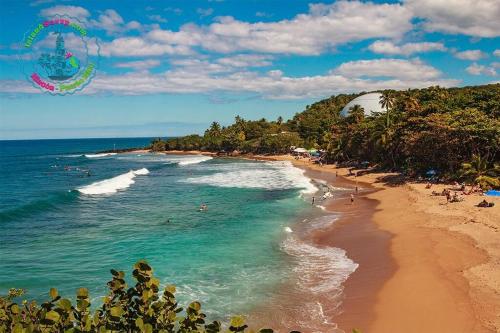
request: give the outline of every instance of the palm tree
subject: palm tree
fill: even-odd
[[[500,165],[496,164],[491,165],[487,159],[479,155],[474,154],[471,161],[468,163],[462,163],[462,168],[461,173],[464,178],[472,179],[475,183],[480,185],[484,189],[492,187],[500,187],[500,181],[498,175],[500,175]]]
[[[379,102],[382,107],[386,109],[386,125],[389,126],[390,124],[390,110],[393,108],[395,100],[393,93],[390,91],[384,91],[381,95],[379,101]]]
[[[405,111],[412,114],[417,113],[420,109],[420,105],[418,101],[415,97],[411,96],[408,96],[405,101],[404,106],[405,104]]]
[[[364,117],[364,108],[357,104],[355,105],[353,105],[349,110],[349,116],[353,118],[356,124],[362,121]]]

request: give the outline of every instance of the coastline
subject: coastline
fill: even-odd
[[[289,156],[249,156],[234,156],[256,160],[291,161],[295,166],[306,170],[306,175],[311,178],[325,180],[337,186],[353,187],[357,184],[362,189],[356,197],[354,206],[345,204],[347,199],[339,198],[330,201],[326,206],[326,210],[343,213],[331,228],[315,232],[313,239],[317,244],[337,247],[347,250],[347,256],[360,265],[344,284],[344,294],[340,312],[331,318],[345,333],[357,328],[364,332],[491,332],[500,332],[500,246],[498,240],[500,229],[500,202],[498,198],[488,197],[489,201],[495,202],[495,207],[485,209],[474,206],[484,198],[477,195],[466,196],[462,203],[446,204],[445,198],[431,196],[431,190],[441,191],[447,185],[434,185],[432,190],[426,189],[424,184],[398,183],[398,174],[370,173],[355,177],[349,175],[348,169],[314,165],[304,159],[296,160]],[[198,151],[184,152],[184,154],[206,154]]]
[[[258,157],[265,160],[290,160],[296,166],[324,173],[338,173],[339,178],[377,189],[359,193],[354,203],[371,205],[375,200],[375,210],[370,224],[375,228],[369,237],[370,242],[362,241],[362,236],[366,231],[363,226],[356,230],[355,225],[363,222],[358,220],[344,223],[351,224],[352,235],[347,231],[342,235],[343,222],[336,223],[329,234],[320,235],[318,239],[347,250],[348,256],[361,265],[349,278],[344,285],[344,300],[342,306],[342,313],[333,319],[346,333],[357,327],[363,332],[500,332],[500,246],[498,240],[500,229],[499,198],[488,197],[488,200],[496,203],[495,207],[484,209],[473,206],[484,198],[477,195],[467,196],[463,202],[446,205],[445,198],[431,196],[432,189],[439,191],[448,186],[439,185],[428,191],[423,184],[398,184],[398,174],[370,174],[354,177],[349,175],[348,169],[314,165],[305,160],[295,160],[289,156]],[[374,254],[369,251],[376,239],[377,232],[385,233],[389,247],[384,255],[384,239],[379,247],[377,263],[362,272],[363,262],[369,263]],[[326,208],[335,211],[341,209],[341,199]],[[356,246],[364,248],[366,253],[357,250]]]

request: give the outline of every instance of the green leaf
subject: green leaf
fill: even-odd
[[[230,325],[237,328],[241,327],[245,325],[245,321],[243,317],[241,316],[235,316],[231,318]]]
[[[21,323],[17,323],[14,327],[12,331],[12,333],[23,333],[23,327]]]
[[[199,302],[195,301],[196,302],[193,302],[188,306],[192,309],[196,311],[200,311],[201,307],[201,304]]]
[[[14,315],[15,313],[15,315],[19,313],[19,308],[17,304],[13,304],[10,308],[10,310]]]
[[[136,319],[135,322],[136,326],[142,331],[144,327],[144,323],[142,317],[141,319],[140,317]]]
[[[153,328],[151,324],[147,323],[149,324],[145,324],[144,327],[144,332],[147,333],[151,333],[153,332]]]
[[[118,317],[120,317],[123,313],[123,309],[121,307],[117,306],[110,308],[110,312],[111,316]]]
[[[86,288],[79,288],[77,291],[77,297],[80,298],[87,298],[88,296],[88,289]]]
[[[53,288],[51,288],[49,292],[50,297],[53,299],[54,299],[58,296],[58,292],[57,289]]]
[[[45,318],[46,319],[50,320],[56,323],[59,321],[60,317],[59,313],[53,310],[50,311],[46,313]]]
[[[60,299],[58,303],[58,306],[63,309],[67,311],[71,310],[71,301],[70,301],[67,299]]]

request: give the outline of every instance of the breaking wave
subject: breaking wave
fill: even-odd
[[[88,195],[106,195],[113,194],[119,191],[127,188],[131,185],[135,183],[134,179],[136,176],[145,175],[149,174],[149,170],[145,168],[136,170],[132,170],[128,172],[112,178],[96,182],[86,186],[81,187],[77,189],[80,193]]]
[[[308,178],[304,175],[304,171],[293,166],[289,161],[284,162],[266,162],[252,163],[248,162],[213,165],[211,166],[216,173],[209,175],[188,178],[181,181],[194,184],[202,184],[220,187],[253,188],[259,188],[271,190],[287,189],[291,189],[295,188],[300,189],[302,193],[315,193],[317,189]]]
[[[84,156],[88,158],[98,158],[110,156],[116,155],[118,153],[101,153],[97,154],[85,154]]]

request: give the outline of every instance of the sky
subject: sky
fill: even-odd
[[[247,119],[275,119],[279,116],[288,119],[311,103],[335,94],[377,90],[419,88],[437,85],[445,87],[475,85],[500,82],[500,0],[323,1],[319,2],[296,0],[194,0],[190,1],[90,0],[85,1],[59,0],[0,0],[0,139],[171,136],[200,133],[214,120],[227,126],[237,114]],[[100,58],[95,76],[81,91],[61,96],[55,96],[35,88],[26,78],[23,69],[36,60],[32,51],[23,47],[23,36],[39,23],[61,14],[76,19],[87,31],[87,55]],[[78,46],[72,42],[73,35],[66,38],[66,50],[77,53]],[[39,45],[53,45],[55,38],[48,35],[38,41]]]

